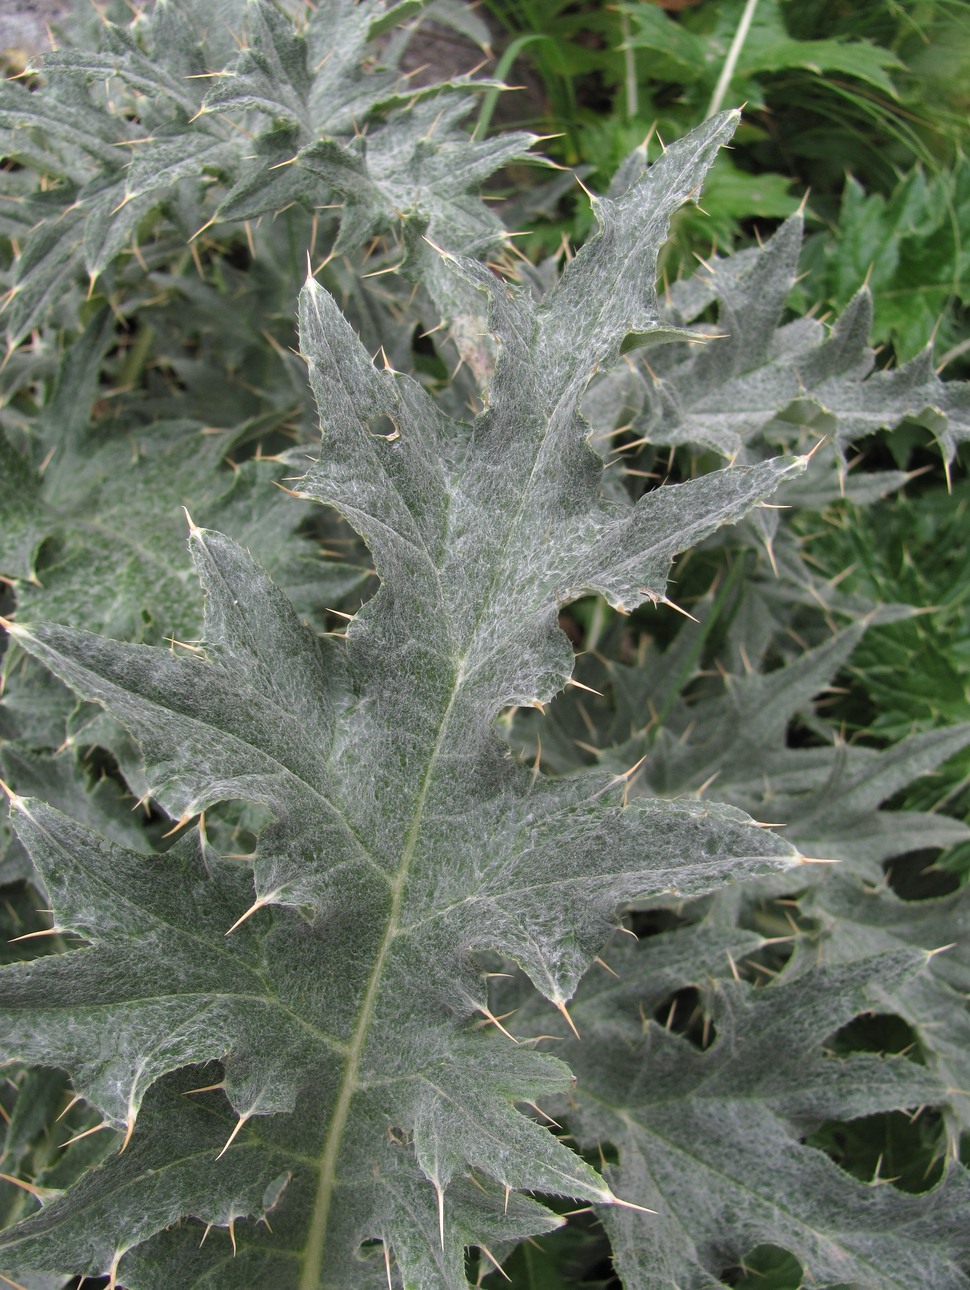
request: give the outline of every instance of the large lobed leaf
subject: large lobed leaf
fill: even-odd
[[[688,444],[712,449],[725,457],[749,459],[779,445],[788,447],[806,433],[831,435],[841,459],[850,445],[877,431],[911,419],[925,426],[937,439],[948,464],[968,434],[970,399],[966,384],[941,382],[934,371],[931,352],[927,349],[897,370],[878,370],[868,340],[872,319],[872,301],[865,287],[855,294],[831,329],[806,316],[782,323],[786,302],[795,283],[802,238],[802,218],[793,215],[766,244],[725,258],[714,257],[692,278],[671,288],[667,319],[682,326],[692,323],[714,302],[719,316],[709,345],[673,347],[650,362],[623,366],[592,387],[586,408],[598,432],[608,434],[628,420],[636,438],[663,445]]]
[[[628,502],[607,494],[577,406],[594,367],[615,360],[626,337],[663,340],[654,294],[655,259],[673,209],[695,189],[735,120],[730,113],[675,146],[625,195],[598,204],[601,229],[541,303],[468,260],[452,269],[486,297],[500,354],[485,409],[471,427],[448,420],[410,378],[376,369],[331,299],[310,280],[301,299],[301,339],[323,423],[322,453],[298,489],[338,509],[368,542],[382,585],[340,641],[313,635],[253,560],[224,536],[192,526],[191,546],[207,601],[203,651],[186,656],[42,623],[11,626],[14,637],[86,698],[99,702],[140,741],[152,795],[172,817],[187,819],[232,798],[258,803],[272,815],[250,866],[212,851],[202,824],[152,861],[86,830],[44,803],[14,797],[15,819],[48,891],[56,925],[83,935],[90,948],[8,970],[6,1018],[12,1053],[26,1061],[66,1066],[78,1092],[126,1132],[127,1150],[2,1239],[11,1273],[114,1272],[129,1286],[267,1284],[333,1290],[379,1285],[464,1287],[464,1247],[504,1243],[556,1223],[523,1189],[613,1202],[609,1187],[580,1159],[514,1107],[569,1085],[565,1065],[471,1022],[492,1017],[474,951],[496,951],[517,961],[545,997],[562,1010],[627,899],[674,892],[688,895],[797,862],[796,851],[731,807],[626,797],[627,776],[599,772],[556,784],[512,761],[492,726],[504,706],[545,702],[571,677],[572,651],[556,623],[560,605],[592,589],[621,606],[662,602],[672,555],[741,515],[804,465],[798,458],[734,468]],[[190,1222],[157,1235],[184,1216],[230,1228],[239,1251],[234,1264]]]
[[[850,964],[819,967],[759,990],[740,980],[711,980],[764,943],[750,932],[701,925],[654,937],[639,946],[613,945],[607,954],[613,978],[602,972],[588,978],[576,1000],[575,1017],[583,1042],[570,1040],[564,1048],[579,1080],[564,1110],[551,1108],[585,1149],[616,1150],[620,1159],[607,1175],[622,1195],[656,1212],[651,1215],[624,1208],[601,1214],[611,1237],[616,1268],[628,1290],[712,1290],[723,1285],[722,1275],[760,1244],[778,1245],[796,1255],[808,1285],[870,1288],[933,1286],[937,1290],[965,1289],[967,1177],[957,1166],[937,1187],[920,1196],[857,1181],[803,1139],[827,1119],[845,1120],[940,1102],[945,1090],[928,1070],[911,1060],[860,1054],[838,1057],[826,1051],[826,1040],[860,1013],[877,1007],[883,992],[917,977],[923,958],[913,953],[861,955]],[[670,1029],[669,993],[690,983],[709,989],[713,1041],[703,1050]]]

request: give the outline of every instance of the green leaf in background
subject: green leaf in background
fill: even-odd
[[[962,158],[953,170],[928,174],[919,166],[901,179],[890,196],[867,192],[851,175],[846,178],[837,224],[809,241],[807,252],[808,277],[797,289],[798,300],[829,298],[842,308],[863,282],[867,282],[875,300],[873,339],[880,344],[890,340],[900,361],[910,360],[936,336],[941,351],[959,341],[962,334],[952,311],[970,299],[970,165]]]
[[[752,26],[739,58],[739,74],[750,76],[766,73],[776,73],[797,68],[821,75],[843,74],[858,79],[891,98],[896,96],[896,89],[890,73],[902,69],[903,65],[896,55],[884,48],[866,41],[796,40],[789,37],[784,25],[782,7],[774,0],[760,0]],[[723,6],[727,18],[742,11],[738,0]]]
[[[624,12],[632,22],[633,28],[626,42],[630,49],[649,51],[649,57],[645,59],[647,70],[650,76],[662,81],[667,80],[686,85],[691,84],[710,71],[713,53],[702,39],[694,34],[682,23],[674,20],[659,7],[648,5],[623,6]]]
[[[893,98],[897,94],[890,73],[902,69],[901,60],[886,48],[864,41],[792,39],[786,27],[783,5],[777,0],[761,0],[753,6],[753,18],[741,45],[725,104],[746,100],[757,106],[763,104],[762,76],[802,69],[820,77],[834,73],[850,76]],[[647,69],[651,77],[689,86],[701,79],[709,96],[745,11],[744,0],[726,0],[710,10],[714,19],[714,30],[707,31],[700,25],[711,18],[702,14],[693,32],[688,24],[649,5],[624,6],[634,28],[627,42],[630,48],[649,50]]]

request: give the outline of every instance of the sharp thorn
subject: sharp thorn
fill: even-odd
[[[656,1210],[622,1199],[611,1193],[608,1203],[615,1206],[649,1214],[658,1214]]]
[[[233,924],[224,934],[227,937],[233,933],[239,926],[271,901],[273,896],[259,897]]]
[[[238,1134],[250,1117],[252,1113],[248,1112],[239,1116],[237,1122],[223,1147],[216,1157],[218,1161],[226,1152]]]
[[[479,1244],[478,1248],[488,1259],[503,1278],[511,1284],[511,1279],[501,1266],[499,1262],[486,1246]]]
[[[571,686],[580,689],[598,696],[599,697],[605,697],[601,692],[572,678],[571,678],[566,681],[567,686]]]
[[[565,1019],[567,1024],[577,1040],[580,1040],[580,1035],[573,1021],[568,1012],[565,1001],[557,998],[552,1000],[553,1004]]]
[[[501,1023],[487,1007],[479,1004],[478,1009],[486,1018],[490,1022],[515,1044],[519,1042],[516,1038],[509,1033]]]

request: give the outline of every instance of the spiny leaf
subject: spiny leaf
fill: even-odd
[[[894,795],[970,743],[970,723],[914,734],[884,751],[851,742],[819,724],[811,747],[790,746],[789,728],[831,684],[869,624],[858,623],[774,670],[761,671],[756,632],[737,631],[734,648],[721,659],[717,682],[707,681],[704,691],[692,693],[712,603],[694,607],[701,616],[700,624],[685,624],[665,653],[652,652],[639,667],[613,662],[584,672],[594,690],[609,690],[614,700],[609,722],[599,714],[597,765],[605,771],[640,763],[638,793],[703,794],[704,799],[730,803],[785,829],[785,834],[805,855],[838,862],[869,881],[882,879],[881,863],[912,848],[950,845],[968,837],[967,825],[942,813],[881,809]],[[589,736],[582,714],[589,699],[572,696],[562,699],[541,732],[543,762],[561,773],[585,765]]]
[[[353,193],[341,247],[359,244],[367,228],[397,229],[402,219],[416,220],[451,250],[476,254],[498,239],[501,226],[471,191],[488,173],[531,147],[532,136],[519,134],[475,144],[456,124],[472,105],[470,78],[461,77],[414,91],[394,67],[372,68],[375,22],[394,17],[381,0],[335,0],[319,7],[304,30],[266,0],[190,5],[172,0],[140,16],[130,31],[106,22],[103,51],[64,51],[45,60],[46,83],[33,90],[8,81],[0,89],[0,119],[7,155],[34,171],[48,193],[16,259],[7,315],[9,348],[15,348],[48,312],[55,292],[83,272],[90,284],[100,280],[151,229],[173,228],[184,242],[217,221],[275,215],[296,201],[313,208],[329,206],[350,187]],[[223,35],[234,28],[245,43],[230,56]],[[367,130],[371,161],[357,151]],[[443,115],[440,134],[434,139],[436,116]],[[440,112],[433,101],[439,94],[446,97]]]
[[[886,982],[878,991],[883,1008],[901,1016],[912,1027],[928,1065],[947,1092],[946,1114],[952,1145],[970,1122],[970,1098],[968,1094],[970,1021],[965,1003],[970,986],[970,964],[966,950],[970,902],[965,888],[947,896],[917,901],[902,901],[886,886],[860,889],[837,874],[810,894],[804,904],[805,913],[817,923],[818,932],[797,943],[793,970],[802,970],[820,953],[831,963],[853,964],[871,955],[915,948],[927,954],[927,968],[917,977],[899,982]]]
[[[823,1053],[824,1037],[872,1005],[881,987],[912,976],[921,959],[901,954],[864,959],[847,967],[819,967],[797,979],[757,990],[740,981],[718,981],[708,1003],[716,1039],[704,1052],[650,1019],[671,983],[661,972],[686,933],[677,930],[634,947],[612,946],[608,956],[619,982],[601,973],[589,977],[574,1003],[574,1014],[584,1040],[564,1047],[579,1079],[566,1112],[568,1127],[587,1150],[608,1142],[619,1152],[619,1164],[607,1173],[620,1195],[657,1212],[654,1216],[625,1209],[599,1211],[611,1237],[617,1270],[629,1290],[665,1290],[669,1285],[720,1287],[720,1273],[762,1242],[790,1250],[817,1284],[880,1288],[924,1284],[964,1290],[967,1237],[958,1215],[968,1195],[966,1176],[957,1168],[927,1195],[903,1195],[891,1186],[869,1187],[848,1177],[820,1152],[798,1141],[822,1121],[921,1105],[941,1098],[942,1089],[927,1069],[904,1059],[857,1054],[841,1060]],[[704,929],[694,929],[692,963],[676,984],[701,983],[707,962],[718,972]]]
[[[45,806],[17,799],[14,807],[58,920],[93,941],[89,949],[9,974],[18,1050],[63,1066],[110,1123],[132,1126],[152,1081],[200,1060],[225,1063],[220,1083],[239,1123],[222,1157],[240,1161],[224,1176],[211,1148],[192,1167],[192,1187],[218,1222],[259,1211],[254,1199],[288,1172],[269,1233],[257,1232],[261,1278],[301,1289],[371,1286],[384,1267],[359,1258],[362,1245],[378,1240],[405,1285],[465,1287],[463,1248],[549,1227],[538,1205],[520,1201],[506,1213],[508,1189],[575,1195],[609,1204],[612,1195],[591,1168],[513,1107],[569,1082],[565,1066],[471,1023],[496,1023],[473,953],[493,950],[517,960],[549,1001],[562,1010],[626,900],[669,892],[697,895],[732,879],[797,864],[794,850],[729,806],[630,798],[630,775],[594,774],[556,785],[513,761],[492,727],[503,706],[547,699],[571,676],[573,651],[556,625],[559,606],[592,588],[625,605],[663,601],[671,556],[740,515],[804,465],[796,458],[737,468],[648,494],[635,505],[606,490],[577,405],[595,364],[615,359],[627,337],[663,339],[652,296],[657,251],[675,204],[694,189],[734,121],[723,117],[675,147],[626,196],[599,205],[603,229],[539,304],[471,260],[453,265],[488,301],[500,355],[484,410],[471,427],[450,420],[412,379],[376,368],[331,299],[311,280],[301,296],[301,341],[324,426],[321,453],[299,490],[338,509],[369,543],[382,586],[348,627],[346,643],[313,635],[251,558],[222,535],[193,527],[190,542],[207,601],[202,652],[183,656],[42,623],[12,626],[14,638],[138,737],[153,797],[177,820],[235,798],[263,805],[271,815],[249,869],[188,840],[150,865],[110,847]],[[129,1150],[143,1137],[160,1190],[142,1192],[135,1240],[129,1213],[73,1193],[5,1238],[14,1271],[72,1266],[82,1238],[86,1271],[115,1269],[135,1287],[152,1254],[125,1255],[173,1222],[171,1171],[190,1167],[150,1128],[134,1127]],[[207,1253],[192,1256],[187,1276],[229,1286],[236,1270],[217,1272]],[[126,1151],[90,1186],[109,1189],[130,1177]],[[182,1260],[190,1237],[182,1234],[156,1246]],[[83,1053],[72,1018],[85,1012]]]
[[[803,426],[832,437],[841,455],[856,440],[909,418],[927,427],[938,441],[947,463],[968,434],[970,394],[964,385],[943,383],[936,377],[928,350],[898,370],[878,371],[867,340],[872,318],[871,300],[866,289],[857,293],[831,330],[807,317],[780,325],[785,302],[794,284],[801,241],[801,218],[790,218],[763,247],[712,260],[693,280],[672,289],[669,322],[690,324],[713,300],[718,304],[718,320],[715,337],[702,347],[672,347],[637,368],[620,369],[601,393],[592,390],[588,409],[598,432],[609,433],[635,410],[630,426],[635,438],[665,445],[690,444],[709,447],[726,457],[761,454],[767,445],[793,445],[804,433]]]

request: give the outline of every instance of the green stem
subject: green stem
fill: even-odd
[[[730,48],[712,97],[705,119],[712,117],[719,111],[726,95],[758,4],[758,0],[747,0]]]
[[[496,66],[495,79],[504,82],[521,50],[534,41],[546,41],[550,38],[542,34],[528,34],[520,37],[511,43]],[[483,98],[481,110],[473,134],[473,138],[482,138],[487,134],[499,95],[504,89],[495,87],[487,91]]]
[[[628,120],[634,120],[638,113],[638,89],[634,51],[630,43],[630,36],[629,15],[625,9],[621,8],[620,13],[620,21],[622,40],[621,48],[624,56],[624,65],[626,116]]]

